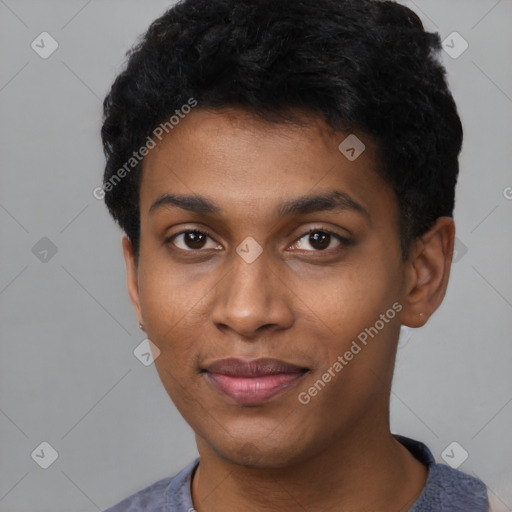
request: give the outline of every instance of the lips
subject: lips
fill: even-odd
[[[294,385],[309,369],[279,360],[266,358],[249,361],[231,358],[216,361],[208,365],[203,371],[208,381],[218,390],[240,404],[257,404],[268,400]]]

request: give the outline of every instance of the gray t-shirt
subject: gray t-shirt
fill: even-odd
[[[393,436],[404,445],[414,456],[428,467],[428,477],[422,493],[408,512],[488,512],[489,508],[486,487],[480,480],[443,464],[436,463],[431,452],[423,443],[401,436]],[[162,479],[130,496],[104,512],[194,512],[191,495],[191,482],[193,474],[199,463],[199,457],[175,476]]]

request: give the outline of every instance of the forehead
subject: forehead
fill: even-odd
[[[152,204],[163,194],[198,195],[209,198],[227,212],[232,206],[234,211],[241,208],[282,211],[275,207],[288,199],[309,194],[328,193],[334,190],[344,193],[369,211],[385,207],[393,209],[394,195],[390,187],[377,172],[376,146],[368,136],[333,131],[322,119],[305,115],[303,124],[268,122],[243,110],[231,109],[213,111],[196,108],[158,142],[144,159],[141,189],[141,215],[147,215]],[[364,144],[364,151],[355,159],[351,161],[341,149],[360,143]],[[361,145],[356,147],[356,151],[361,151]]]

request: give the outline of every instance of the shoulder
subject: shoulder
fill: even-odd
[[[481,480],[444,464],[437,463],[432,454],[424,443],[401,436],[393,436],[400,442],[419,460],[428,467],[428,477],[423,491],[409,512],[488,512],[489,506],[486,486]]]
[[[167,512],[169,510],[169,499],[180,499],[181,497],[185,506],[187,498],[190,494],[190,482],[191,476],[200,459],[196,459],[177,474],[171,477],[167,477],[157,481],[122,500],[122,501],[103,511],[106,512]]]
[[[423,493],[419,501],[418,505],[424,505],[423,507],[413,508],[411,512],[435,511],[458,512],[487,512],[489,508],[486,485],[477,478],[443,464],[435,463],[430,466],[428,479]]]

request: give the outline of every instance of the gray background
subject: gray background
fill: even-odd
[[[104,161],[100,143],[101,101],[124,61],[124,54],[146,27],[173,2],[161,0],[56,1],[0,0],[0,119],[1,161],[0,216],[1,232],[0,317],[2,338],[0,364],[0,512],[84,512],[101,510],[158,479],[174,474],[197,455],[193,435],[168,398],[153,366],[142,365],[132,352],[145,337],[139,329],[126,292],[120,231],[110,218],[102,202],[95,199],[91,191],[100,184]],[[484,479],[495,511],[512,511],[512,371],[512,285],[511,262],[512,174],[512,129],[512,0],[404,1],[421,16],[428,30],[437,30],[443,39],[457,30],[470,47],[456,59],[442,53],[465,132],[455,215],[459,245],[445,302],[426,327],[418,330],[404,329],[400,344],[391,407],[393,431],[424,441],[437,457],[455,440],[470,454],[460,469]],[[58,50],[44,60],[30,46],[43,30],[58,40]],[[30,455],[44,440],[54,447],[59,457],[48,469],[42,469]],[[41,252],[48,245],[45,236],[57,247],[57,254]]]

